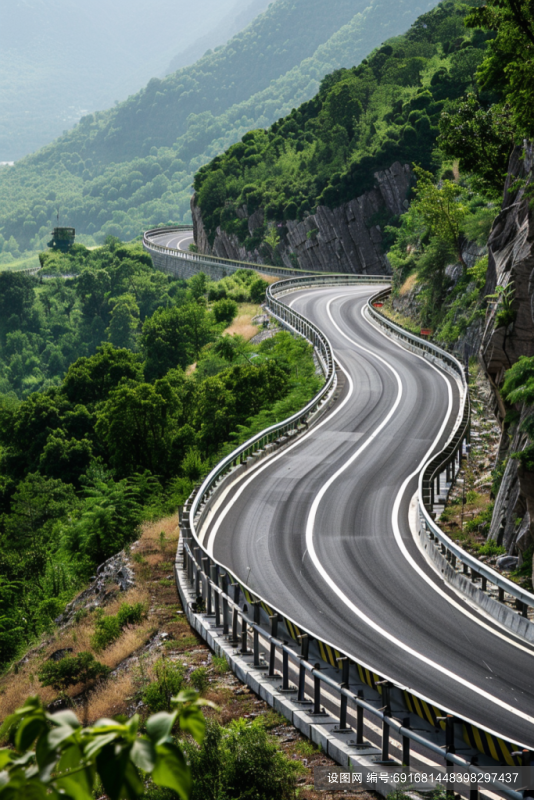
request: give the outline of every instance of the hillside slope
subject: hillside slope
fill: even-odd
[[[234,0],[199,0],[193,5],[172,0],[116,0],[112,3],[96,0],[78,3],[73,0],[18,0],[1,4],[0,19],[0,161],[17,160],[55,139],[87,113],[110,106],[138,90],[154,75],[163,75],[172,57],[204,35],[206,18],[214,27],[223,22],[230,10],[237,16],[242,5]],[[165,18],[171,36],[147,36],[147,22]],[[196,49],[197,58],[206,50]]]
[[[190,183],[196,170],[211,157],[239,139],[250,127],[265,126],[315,94],[323,74],[337,68],[356,64],[387,37],[406,29],[422,9],[414,9],[408,1],[374,0],[370,3],[339,0],[332,4],[324,0],[277,0],[244,31],[232,39],[226,46],[161,81],[153,78],[144,90],[110,111],[86,116],[74,130],[12,168],[0,170],[0,221],[4,253],[43,245],[47,239],[57,204],[62,207],[62,220],[84,234],[112,234],[131,239],[146,226],[189,218]],[[424,7],[433,7],[435,0],[427,0]]]
[[[194,212],[200,249],[229,257],[246,257],[248,251],[255,259],[282,260],[288,267],[297,260],[301,268],[326,267],[309,259],[310,251],[321,246],[321,236],[328,236],[315,211],[321,208],[335,209],[365,195],[377,185],[377,174],[395,164],[417,163],[427,169],[435,168],[442,156],[434,150],[441,112],[472,88],[491,33],[464,29],[463,21],[469,5],[447,1],[418,19],[406,34],[390,40],[355,68],[333,72],[322,81],[319,93],[266,130],[251,131],[225,153],[200,169],[195,179]],[[381,206],[370,202],[366,222],[369,228],[390,223],[400,212],[399,202],[386,202]],[[304,245],[302,253],[295,245],[296,240]]]

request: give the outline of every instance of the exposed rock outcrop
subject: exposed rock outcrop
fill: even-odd
[[[372,190],[334,209],[323,206],[318,207],[316,213],[299,222],[288,220],[282,229],[283,237],[278,247],[276,256],[287,268],[295,268],[359,274],[391,274],[391,268],[382,248],[382,229],[376,220],[378,216],[391,217],[400,215],[408,208],[407,195],[412,179],[411,167],[396,162],[387,170],[375,173],[376,185]],[[270,249],[263,245],[251,252],[247,251],[234,234],[229,234],[219,227],[211,247],[195,195],[191,203],[195,240],[200,252],[226,258],[263,263],[274,263]],[[241,219],[247,219],[250,236],[265,223],[263,209],[258,209],[248,217],[246,205],[236,211]]]
[[[503,302],[495,303],[488,309],[480,352],[483,362],[494,391],[496,414],[502,426],[500,461],[506,464],[496,501],[489,537],[505,547],[510,554],[519,556],[520,564],[524,554],[534,543],[534,474],[523,469],[517,460],[508,457],[524,448],[528,437],[520,430],[521,422],[530,411],[519,407],[520,419],[511,426],[505,422],[506,409],[500,393],[505,373],[521,356],[534,356],[534,214],[530,206],[529,188],[532,184],[534,157],[532,145],[527,142],[524,147],[517,147],[511,156],[502,209],[495,222],[488,243],[489,262],[485,294],[494,294],[501,287],[510,294],[513,319],[508,325],[495,326]]]

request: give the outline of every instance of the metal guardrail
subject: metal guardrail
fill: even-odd
[[[143,246],[148,252],[153,251],[184,260],[206,265],[218,266],[230,272],[245,269],[254,270],[263,274],[284,277],[295,275],[331,275],[338,274],[326,272],[285,267],[276,267],[252,262],[229,259],[202,254],[183,251],[157,244],[152,241],[152,237],[167,233],[180,232],[186,230],[192,230],[192,226],[175,226],[173,227],[151,229],[145,232],[143,238]]]
[[[499,602],[504,603],[505,593],[515,598],[517,611],[526,618],[528,607],[534,608],[534,594],[528,592],[487,565],[465,550],[442,530],[434,519],[434,510],[444,477],[445,488],[454,482],[461,468],[464,446],[470,443],[470,406],[469,393],[463,366],[455,357],[433,344],[423,340],[395,323],[378,310],[372,304],[384,300],[389,292],[384,292],[372,298],[369,307],[372,316],[395,333],[397,337],[446,364],[462,380],[464,395],[462,401],[461,418],[451,438],[444,448],[425,464],[419,476],[418,494],[420,521],[430,538],[439,542],[442,547],[442,553],[452,565],[456,567],[456,559],[462,563],[464,575],[470,575],[473,581],[481,580],[482,591],[487,591],[488,583],[497,587]]]
[[[182,539],[184,566],[194,583],[197,595],[201,592],[207,601],[209,613],[213,612],[214,597],[222,598],[225,631],[228,631],[228,615],[232,606],[232,630],[237,638],[238,617],[241,619],[241,632],[246,644],[247,626],[258,636],[259,617],[249,620],[244,610],[239,609],[236,598],[230,602],[227,585],[232,585],[236,594],[241,590],[246,600],[259,612],[260,606],[270,615],[272,625],[280,621],[284,622],[292,638],[316,640],[328,663],[335,667],[338,661],[356,664],[360,675],[368,675],[366,683],[382,692],[397,685],[386,676],[381,679],[370,666],[358,662],[329,643],[319,641],[312,631],[307,631],[252,591],[205,551],[198,537],[196,526],[204,508],[223,477],[253,454],[261,453],[270,445],[281,445],[307,426],[308,417],[317,410],[333,389],[335,380],[334,355],[329,341],[320,329],[302,315],[280,302],[276,297],[308,286],[365,284],[371,282],[384,283],[384,276],[310,276],[294,278],[274,284],[267,289],[267,309],[284,327],[308,339],[314,345],[325,375],[325,385],[306,407],[289,418],[262,431],[237,448],[220,462],[193,493],[184,506],[182,522]],[[465,741],[482,741],[483,752],[490,756],[497,751],[508,764],[530,763],[530,751],[524,751],[523,763],[514,745],[469,722],[431,705],[431,701],[403,687],[395,687],[402,691],[408,704],[414,705],[416,713],[447,731],[448,746],[440,746],[393,720],[387,707],[378,711],[349,690],[313,668],[302,654],[298,670],[313,671],[316,692],[320,693],[319,682],[325,682],[340,693],[340,698],[350,698],[358,708],[365,708],[380,719],[383,725],[382,748],[387,750],[390,728],[403,736],[403,751],[409,760],[409,742],[419,743],[433,753],[440,753],[445,760],[476,772],[481,770],[454,754],[454,726],[461,723]],[[462,366],[454,357],[432,344],[420,339],[394,323],[374,308],[373,303],[383,299],[391,291],[387,289],[369,298],[368,311],[378,321],[392,330],[398,338],[448,364],[466,384]],[[463,415],[451,439],[459,453],[467,431]],[[277,638],[276,630],[271,629],[272,653],[281,648],[285,666],[292,650]],[[503,785],[498,787],[506,796],[518,800],[522,795]],[[421,472],[421,481],[433,467],[430,461]],[[346,720],[346,700],[340,700],[341,708]],[[469,418],[469,403],[464,401],[464,412],[467,407],[467,426]],[[431,514],[423,503],[423,513]]]
[[[311,636],[306,633],[300,636],[300,654],[279,636],[278,623],[284,621],[275,613],[270,615],[270,633],[260,624],[260,603],[251,599],[245,590],[245,597],[253,607],[253,617],[242,611],[239,603],[241,587],[228,572],[220,571],[215,564],[206,565],[210,558],[202,558],[200,547],[192,548],[190,542],[184,542],[181,549],[182,560],[175,563],[175,578],[178,586],[178,568],[184,569],[197,597],[203,597],[206,616],[214,618],[214,625],[242,655],[252,655],[252,669],[267,670],[266,677],[270,679],[281,679],[280,691],[293,695],[293,702],[310,706],[309,714],[313,717],[325,716],[322,695],[323,687],[333,690],[338,699],[338,723],[333,733],[355,733],[353,745],[357,750],[372,751],[373,746],[364,738],[364,713],[379,721],[381,727],[379,764],[395,764],[390,752],[391,733],[397,734],[402,748],[402,766],[411,769],[414,761],[418,761],[419,752],[412,753],[412,745],[421,747],[444,762],[446,766],[458,766],[473,775],[486,775],[491,768],[480,767],[473,761],[455,753],[455,727],[459,720],[450,714],[437,718],[437,724],[442,723],[445,745],[433,741],[410,726],[409,716],[398,720],[392,714],[392,683],[386,680],[380,682],[381,699],[379,708],[364,699],[362,690],[355,692],[349,688],[350,674],[350,660],[340,656],[342,676],[338,682],[324,672],[317,663],[311,664],[309,651]],[[509,785],[497,781],[492,786],[511,800],[524,800],[524,792],[511,790]],[[532,754],[528,749],[513,753],[513,761],[522,766],[530,766]],[[348,701],[356,708],[356,725],[354,730],[348,723]],[[269,644],[268,662],[264,660],[260,650],[260,637]],[[307,674],[313,678],[313,699],[307,699],[306,680]],[[470,785],[469,800],[478,800],[479,788],[475,781]],[[297,687],[290,683],[290,661],[298,675]],[[282,675],[276,671],[277,659],[282,661]],[[423,759],[422,766],[425,771],[431,769]],[[230,585],[235,589],[230,598]],[[252,636],[252,650],[248,649]]]

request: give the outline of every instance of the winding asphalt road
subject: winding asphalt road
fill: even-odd
[[[414,542],[408,519],[409,503],[416,490],[418,468],[428,455],[446,442],[458,414],[460,389],[454,378],[392,342],[366,320],[362,313],[368,297],[377,287],[318,288],[284,296],[284,300],[317,324],[329,337],[347,380],[333,412],[291,447],[263,463],[232,490],[209,525],[201,533],[210,553],[258,594],[296,622],[368,666],[444,708],[525,746],[534,747],[534,648],[479,613],[448,588],[426,563]]]
[[[179,250],[185,252],[189,252],[189,245],[194,243],[193,229],[173,233],[165,232],[161,234],[154,234],[150,236],[150,240],[155,244],[166,247]]]

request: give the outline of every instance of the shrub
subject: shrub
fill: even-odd
[[[236,315],[239,307],[235,301],[229,298],[224,298],[216,301],[213,305],[213,311],[215,319],[217,323],[223,323],[230,324]]]
[[[172,697],[178,694],[183,687],[185,680],[185,666],[180,662],[174,662],[164,657],[155,662],[154,668],[155,680],[148,685],[143,692],[142,699],[151,712],[170,711]]]
[[[48,660],[38,672],[38,677],[43,687],[50,686],[57,691],[64,691],[69,687],[80,683],[85,684],[90,681],[102,679],[109,674],[109,668],[97,661],[90,652],[81,652],[75,656],[68,655],[58,661]]]
[[[212,656],[212,662],[214,669],[217,674],[223,674],[229,671],[230,667],[225,657],[223,656]]]
[[[91,638],[91,645],[97,652],[105,649],[117,639],[118,639],[123,629],[128,625],[138,624],[146,613],[145,607],[143,603],[138,603],[131,605],[127,603],[122,603],[116,615],[103,616],[102,614],[98,617],[95,626],[95,632]]]
[[[112,616],[104,617],[103,616],[97,619],[95,627],[95,632],[91,638],[91,647],[98,652],[102,651],[120,636],[121,630],[120,626],[116,617]]]
[[[302,766],[292,761],[280,751],[261,723],[256,721],[248,726],[244,720],[235,720],[226,729],[211,721],[206,722],[206,734],[201,748],[186,742],[185,747],[191,766],[193,785],[191,800],[204,800],[208,797],[218,800],[229,798],[240,800],[251,798],[255,800],[289,800],[294,797],[294,785],[297,774],[302,771]]]
[[[192,671],[190,678],[190,681],[193,687],[200,693],[204,692],[209,685],[208,672],[207,667],[199,667]]]
[[[487,556],[502,555],[506,553],[506,548],[499,546],[495,541],[491,540],[485,542],[478,550],[478,554]]]
[[[268,284],[263,278],[258,278],[252,282],[250,286],[250,298],[252,302],[257,303],[262,303],[265,299],[265,294]]]

